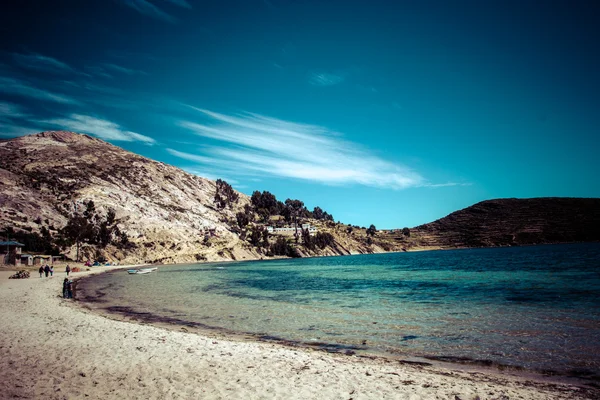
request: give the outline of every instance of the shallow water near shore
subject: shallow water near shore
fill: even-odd
[[[129,315],[152,321],[164,321],[308,344],[346,351],[363,350],[398,356],[418,356],[454,361],[473,361],[594,378],[600,377],[600,243],[384,254],[304,259],[162,266],[158,272],[144,275],[130,275],[125,271],[115,271],[86,279],[79,284],[79,298],[92,308]]]

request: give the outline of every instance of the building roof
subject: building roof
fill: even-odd
[[[13,246],[24,247],[25,245],[19,242],[13,241],[0,241],[0,246]]]

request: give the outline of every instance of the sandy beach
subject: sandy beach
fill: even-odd
[[[59,267],[52,278],[42,278],[34,271],[29,279],[8,280],[13,271],[0,270],[0,398],[68,399],[120,399],[133,398],[160,399],[377,399],[587,399],[600,398],[600,391],[563,382],[538,379],[516,373],[491,370],[470,370],[415,364],[381,358],[366,358],[284,346],[276,344],[241,340],[172,330],[108,318],[95,314],[61,298],[62,282],[65,276],[64,269]],[[116,268],[122,267],[95,267],[90,271],[72,274],[75,279]]]

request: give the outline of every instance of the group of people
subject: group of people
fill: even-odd
[[[43,276],[44,273],[47,278],[50,274],[50,276],[53,276],[54,268],[53,266],[49,266],[47,263],[45,266],[40,266],[39,270],[38,271],[41,279]]]
[[[63,298],[68,299],[73,298],[73,282],[68,277],[71,271],[70,265],[66,265],[65,271],[67,276],[63,282]],[[54,266],[50,266],[48,264],[40,266],[38,271],[41,279],[45,275],[47,278],[48,276],[52,277],[54,272]]]
[[[54,270],[54,266],[49,266],[47,263],[44,267],[44,265],[40,266],[39,270],[38,271],[40,275],[40,279],[41,278],[45,275],[46,277],[51,276],[53,276]],[[71,269],[69,265],[67,265],[65,269],[65,270],[67,277],[68,277],[71,271]]]

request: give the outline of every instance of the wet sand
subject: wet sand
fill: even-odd
[[[0,398],[91,399],[123,398],[284,399],[453,399],[600,399],[600,390],[569,383],[540,380],[520,372],[453,368],[381,358],[370,358],[298,348],[207,333],[185,332],[182,327],[168,329],[144,323],[118,320],[94,313],[60,297],[65,273],[57,270],[53,278],[40,278],[35,272],[30,279],[8,280],[13,271],[0,271]],[[91,274],[122,267],[94,267],[92,271],[72,274],[75,279]]]

